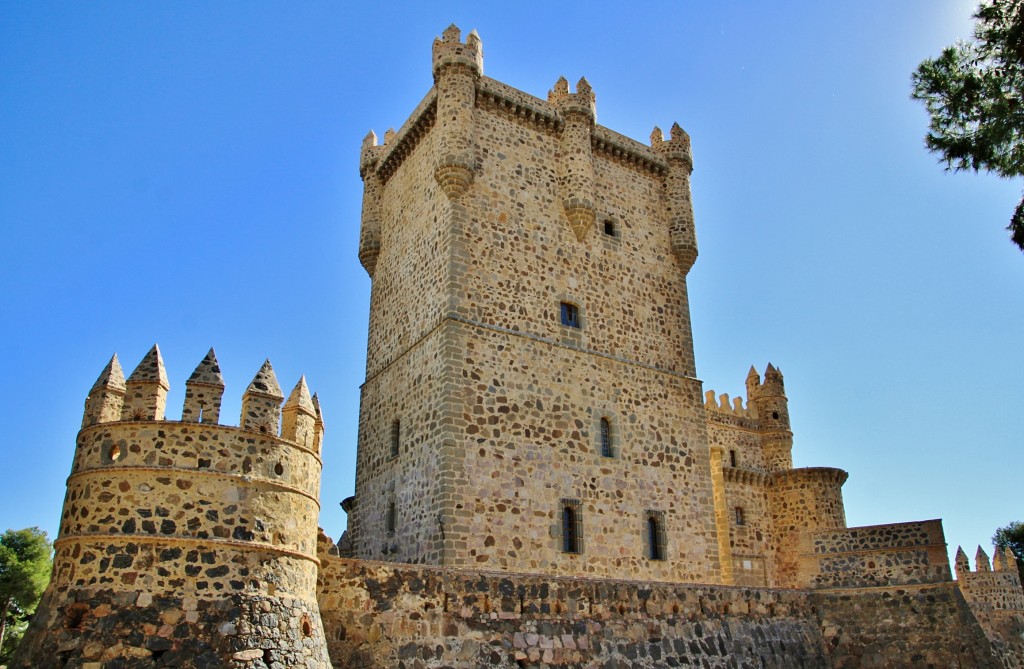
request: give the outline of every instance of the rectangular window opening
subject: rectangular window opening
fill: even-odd
[[[561,325],[574,328],[580,328],[579,310],[577,306],[571,303],[565,302],[561,302]]]

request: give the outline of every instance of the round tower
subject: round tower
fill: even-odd
[[[783,376],[779,370],[769,363],[766,369],[763,383],[754,367],[751,367],[746,380],[748,405],[756,411],[766,465],[769,471],[776,472],[792,469],[792,448],[793,438],[788,410],[788,401],[785,393]]]
[[[320,417],[302,378],[285,408],[285,430],[277,434],[281,397],[272,368],[267,361],[246,393],[244,428],[216,425],[216,411],[200,411],[196,388],[186,398],[186,421],[162,420],[167,378],[156,346],[129,378],[124,411],[114,418],[104,402],[86,402],[89,418],[79,434],[55,550],[53,578],[12,667],[191,666],[257,669],[273,666],[330,667],[316,599],[318,502],[321,462],[318,454]],[[211,350],[191,380],[203,385],[203,410],[220,406],[219,367]],[[117,373],[106,370],[91,394],[110,395],[109,387],[118,389]],[[132,377],[140,382],[133,392]]]

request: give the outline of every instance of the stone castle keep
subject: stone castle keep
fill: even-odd
[[[789,414],[782,371],[749,369],[745,399],[704,391],[696,373],[686,283],[698,254],[689,182],[692,165],[689,136],[676,124],[666,137],[656,127],[647,146],[597,124],[595,94],[584,78],[573,89],[561,78],[543,101],[483,75],[482,41],[451,26],[433,44],[434,85],[399,131],[364,139],[359,166],[364,192],[358,258],[372,279],[366,376],[361,395],[355,495],[344,502],[349,528],[336,544],[317,528],[324,417],[303,376],[286,399],[268,360],[244,392],[238,428],[219,423],[224,383],[212,349],[187,381],[181,420],[166,419],[168,380],[156,345],[126,379],[115,355],[88,394],[63,509],[52,580],[12,667],[85,669],[351,667],[943,667],[1024,667],[1024,595],[1012,553],[957,555],[953,581],[940,520],[847,528],[841,488],[848,473],[834,468],[793,468]]]

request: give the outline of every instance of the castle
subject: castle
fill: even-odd
[[[286,400],[268,360],[245,391],[238,428],[219,424],[224,384],[212,349],[188,380],[180,422],[165,419],[168,380],[155,345],[126,380],[115,355],[88,394],[57,540],[53,579],[12,667],[126,668],[131,667],[661,667],[1024,667],[1024,596],[1012,553],[977,554],[975,570],[958,550],[953,582],[940,520],[847,528],[841,490],[848,474],[836,468],[793,468],[789,414],[782,373],[771,365],[746,377],[746,400],[704,391],[696,374],[686,282],[698,254],[689,186],[692,163],[689,136],[677,125],[642,144],[596,124],[596,95],[584,78],[574,88],[560,78],[544,101],[484,76],[481,40],[452,26],[433,45],[434,85],[400,130],[364,139],[359,166],[364,190],[358,257],[372,279],[366,378],[362,387],[355,495],[343,502],[350,526],[337,545],[317,529],[324,421],[316,398],[301,378]]]

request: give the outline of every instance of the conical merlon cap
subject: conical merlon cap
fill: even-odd
[[[296,406],[315,416],[317,414],[316,409],[312,401],[304,375],[303,374],[298,382],[290,394],[284,408]]]
[[[323,426],[323,416],[321,407],[320,402],[316,393],[314,393],[311,398],[311,401],[315,409],[317,421]]]
[[[276,398],[283,399],[284,397],[269,359],[266,359],[262,366],[248,387],[245,393],[258,393],[271,396]]]
[[[126,388],[124,375],[116,353],[112,357],[99,376],[93,386],[90,392],[103,389],[112,389],[124,391]]]
[[[188,384],[202,384],[224,388],[225,385],[215,353],[212,347],[186,382]]]
[[[158,383],[165,389],[169,389],[169,383],[166,374],[162,358],[158,345],[155,344],[144,357],[126,381],[129,383]]]

